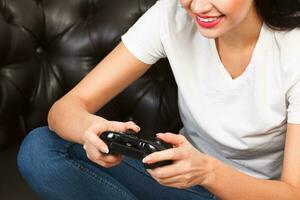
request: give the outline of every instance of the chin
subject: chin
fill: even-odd
[[[198,28],[198,29],[201,34],[202,35],[207,38],[212,39],[214,39],[219,37],[223,34],[219,31],[217,30],[204,30],[200,28]]]
[[[222,27],[217,27],[210,29],[204,28],[197,24],[196,23],[197,28],[201,35],[205,36],[204,37],[212,39],[212,38],[216,38],[220,37],[223,33],[223,32],[220,28]]]

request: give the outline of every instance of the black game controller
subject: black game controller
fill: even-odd
[[[155,152],[174,147],[170,144],[166,143],[160,139],[156,138],[152,141],[150,141],[138,138],[135,133],[122,133],[110,131],[106,131],[101,134],[100,138],[106,143],[109,149],[109,154],[120,154],[128,156],[133,158],[142,160],[144,157],[154,152]],[[170,164],[173,162],[170,160],[164,160],[166,161],[155,162],[157,163],[148,164],[144,163],[145,168],[152,169]]]

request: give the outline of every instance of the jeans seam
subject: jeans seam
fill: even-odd
[[[102,178],[92,171],[85,167],[75,160],[71,159],[66,159],[71,165],[72,166],[76,169],[77,169],[86,174],[90,177],[97,181],[98,182],[107,186],[108,186],[114,190],[122,194],[126,199],[131,200],[132,198],[125,192],[121,190],[113,184],[109,182]],[[62,152],[61,154],[63,154]]]

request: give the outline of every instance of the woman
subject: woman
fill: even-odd
[[[45,127],[34,130],[24,140],[18,156],[18,162],[21,173],[35,191],[44,199],[194,199],[265,200],[300,199],[300,129],[300,58],[300,32],[299,3],[295,0],[168,0],[160,0],[141,17],[138,21],[122,38],[122,42],[73,89],[53,105],[48,115],[49,129]],[[141,162],[117,155],[106,155],[108,148],[98,137],[104,130],[125,131],[130,128],[137,133],[140,128],[133,122],[120,122],[110,121],[92,114],[144,73],[153,64],[162,57],[168,57],[178,86],[180,113],[184,126],[179,135],[168,133],[157,135],[161,140],[173,144],[174,148],[149,155],[143,159],[143,163],[152,163],[163,160],[173,160],[173,164],[151,170],[145,170]]]

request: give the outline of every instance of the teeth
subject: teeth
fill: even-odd
[[[200,21],[208,23],[208,22],[212,22],[218,19],[220,17],[206,18],[202,18],[198,16],[197,17]]]

